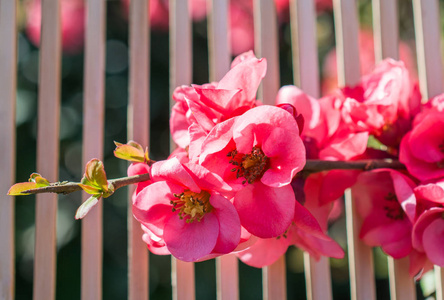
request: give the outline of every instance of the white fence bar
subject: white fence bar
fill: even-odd
[[[294,83],[314,98],[318,98],[320,87],[319,79],[318,60],[316,22],[316,17],[315,4],[313,0],[290,0],[290,16],[292,39],[291,37],[293,65]]]
[[[229,0],[209,0],[207,8],[209,12],[208,18],[209,66],[210,82],[218,81],[229,71],[231,58],[230,51],[230,46],[228,36],[228,18]],[[226,255],[216,258],[217,300],[234,300],[239,299],[238,266],[238,260],[236,256],[232,255]]]
[[[334,8],[334,15],[335,29],[338,73],[338,82],[340,86],[349,85],[354,85],[359,81],[360,77],[359,50],[358,38],[359,24],[356,5],[356,0],[333,0]]]
[[[314,98],[319,98],[319,79],[317,47],[316,32],[316,15],[314,2],[309,0],[292,0],[290,3],[290,10],[292,37],[293,66],[294,82],[298,86]],[[329,265],[329,258],[323,257],[318,262],[312,257],[308,253],[304,253],[304,264],[307,293],[307,299],[331,300],[332,296],[331,275]]]
[[[443,91],[443,76],[441,52],[440,33],[441,25],[440,27],[439,4],[437,0],[413,0],[414,16],[416,43],[418,62],[418,70],[421,92],[425,101],[430,98],[442,93]],[[436,291],[436,299],[440,300],[444,300],[444,269],[435,265]]]
[[[235,300],[239,299],[239,279],[238,262],[238,258],[234,255],[231,254],[216,258],[216,265],[217,295],[217,300]]]
[[[345,194],[345,201],[347,228],[347,237],[350,277],[351,293],[351,300],[362,299],[375,299],[376,295],[373,265],[372,249],[364,244],[359,238],[359,232],[361,221],[357,213],[355,205],[352,200],[351,191],[348,189]],[[358,82],[360,78],[360,63],[359,56],[358,35],[359,25],[356,4],[356,0],[333,0],[334,7],[335,29],[337,45],[336,45],[338,65],[338,81],[340,86],[348,85],[352,86]]]
[[[282,255],[276,262],[269,266],[263,268],[263,300],[286,299],[287,297],[286,272],[286,264],[285,255]]]
[[[440,33],[439,4],[437,0],[413,0],[416,43],[418,62],[418,71],[421,91],[424,100],[426,100],[441,93],[443,89],[443,77],[441,51],[440,40]]]
[[[132,0],[130,3],[130,11],[129,15],[130,27],[129,37],[130,55],[129,101],[128,110],[128,140],[135,140],[144,147],[149,147],[150,119],[149,85],[150,79],[150,49],[149,18],[147,13],[149,5],[147,0]],[[149,259],[147,246],[142,239],[143,232],[139,222],[135,220],[132,214],[132,195],[134,191],[134,187],[129,187],[128,215],[128,299],[133,300],[141,300],[148,299],[149,291],[149,276],[148,267]]]
[[[85,166],[88,161],[93,158],[103,159],[104,119],[105,41],[106,30],[105,28],[106,4],[105,0],[88,0],[87,5],[84,71],[84,101],[83,154],[83,165]],[[103,238],[103,208],[102,201],[100,201],[82,221],[82,240],[81,250],[82,254],[81,269],[81,296],[83,300],[93,300],[102,298],[102,282]],[[83,199],[84,201],[90,196],[83,192]]]
[[[263,57],[267,59],[267,72],[259,89],[259,94],[264,104],[274,105],[275,100],[280,84],[279,66],[278,37],[276,10],[273,0],[254,0],[254,24],[255,52],[256,56],[261,58]]]
[[[380,61],[388,57],[398,59],[399,30],[397,8],[397,0],[372,0],[373,17],[374,39],[376,61]]]
[[[59,147],[60,107],[61,54],[60,13],[60,2],[55,0],[42,1],[42,15],[40,53],[38,120],[37,161],[37,171],[51,182],[57,181],[58,177]],[[56,260],[56,231],[57,195],[36,195],[36,231],[34,277],[34,299],[46,299],[50,300],[55,298]]]
[[[409,262],[408,258],[404,258],[396,260],[389,256],[388,257],[388,266],[389,278],[390,294],[390,298],[394,300],[396,299],[401,300],[412,300],[417,299],[416,294],[416,290],[414,280],[410,277],[409,272]]]
[[[208,0],[208,4],[207,8],[209,12],[208,19],[208,30],[209,52],[209,65],[210,81],[220,80],[228,71],[230,67],[231,58],[230,51],[230,45],[228,37],[229,6],[229,0]]]
[[[375,56],[375,61],[380,61],[388,57],[398,59],[399,53],[399,34],[397,10],[397,4],[395,0],[373,0],[373,20],[374,34]],[[388,269],[390,293],[391,299],[407,300],[409,299],[413,300],[416,299],[416,290],[414,280],[410,278],[408,270],[409,264],[408,258],[395,260],[388,255]]]
[[[189,85],[192,81],[192,45],[191,24],[189,12],[188,1],[180,0],[170,0],[169,12],[170,36],[170,112],[174,102],[171,96],[174,89],[180,85]],[[183,262],[172,257],[171,263],[173,294],[173,300],[182,300],[195,299],[195,286],[194,263]],[[170,139],[170,151],[175,148],[174,142]]]
[[[3,95],[0,101],[0,120],[2,120],[2,130],[0,130],[0,139],[2,142],[2,154],[0,158],[0,193],[0,241],[0,283],[0,298],[7,300],[13,300],[15,288],[14,267],[15,263],[14,242],[14,198],[5,195],[15,180],[15,165],[16,135],[15,137],[16,87],[17,55],[17,34],[16,30],[17,16],[17,1],[0,0],[0,39],[3,43],[0,53],[0,89]]]
[[[278,38],[276,8],[273,0],[254,0],[254,16],[255,48],[256,56],[267,58],[267,73],[263,80],[262,84],[259,90],[259,94],[264,104],[273,105],[280,85],[279,64],[279,58],[278,47],[279,43]],[[271,265],[263,268],[263,295],[264,299],[282,299],[286,298],[286,283],[285,260],[285,256],[282,256],[278,261]]]

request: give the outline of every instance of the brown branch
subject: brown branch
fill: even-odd
[[[308,159],[303,170],[306,173],[312,173],[337,169],[346,170],[358,170],[369,171],[374,169],[385,168],[396,169],[401,170],[405,169],[405,166],[397,160],[384,159],[376,160],[339,161],[329,161]],[[57,182],[45,187],[23,191],[22,193],[36,194],[43,193],[51,193],[68,194],[82,189],[77,183],[73,182]],[[150,179],[149,174],[138,175],[129,177],[125,177],[114,179],[108,181],[113,185],[115,190],[121,187],[140,182],[146,181]]]
[[[42,193],[51,193],[68,194],[76,191],[83,190],[78,184],[80,183],[73,182],[61,183],[53,183],[46,187],[39,188],[27,190],[22,192],[23,193],[37,194]],[[137,175],[128,177],[124,177],[110,180],[108,181],[114,186],[114,190],[115,190],[121,187],[140,182],[149,180],[151,178],[147,172],[146,174]]]
[[[320,160],[308,159],[304,168],[304,171],[311,173],[338,169],[345,170],[358,170],[369,171],[374,169],[385,168],[395,169],[400,170],[405,170],[406,166],[397,160],[386,159],[368,160],[346,161],[330,161]]]

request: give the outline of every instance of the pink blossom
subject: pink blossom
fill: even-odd
[[[370,30],[362,29],[359,33],[360,66],[361,74],[368,74],[372,72],[376,64],[374,50],[374,40],[372,32]],[[323,93],[326,94],[333,92],[338,87],[337,78],[338,71],[337,68],[337,63],[336,50],[334,49],[326,55],[324,62],[322,74],[323,75],[322,88]],[[409,72],[411,80],[416,79],[416,63],[412,51],[406,42],[400,41],[399,48],[400,59],[404,62]],[[324,1],[317,1],[320,2],[332,2],[329,0]]]
[[[444,208],[440,207],[434,207],[425,211],[420,215],[413,228],[412,240],[414,249],[425,253],[432,263],[444,267],[444,255],[442,250],[444,246]]]
[[[315,174],[308,178],[304,189],[306,193],[305,207],[296,202],[295,214],[292,222],[288,229],[281,235],[276,238],[258,239],[257,242],[245,250],[238,253],[237,256],[245,263],[251,266],[258,267],[263,267],[273,263],[286,252],[287,248],[292,245],[298,247],[307,252],[316,259],[319,260],[321,256],[326,256],[338,258],[343,258],[344,252],[338,244],[327,235],[325,233],[327,229],[327,221],[332,205],[320,205],[319,200],[319,176]],[[313,216],[310,212],[314,212]]]
[[[430,111],[427,115],[423,115],[419,121],[415,121],[413,129],[402,138],[399,158],[401,162],[405,164],[410,173],[417,178],[423,181],[441,177],[444,177],[444,112],[438,112]]]
[[[274,237],[283,233],[288,227],[292,220],[295,200],[293,190],[289,184],[297,172],[301,170],[305,163],[305,150],[299,135],[297,124],[293,116],[284,110],[276,107],[264,105],[250,109],[239,117],[233,118],[216,125],[208,135],[202,144],[202,151],[199,161],[203,166],[219,175],[238,192],[234,198],[234,204],[239,214],[242,225],[251,233],[262,238]]]
[[[203,259],[212,254],[222,254],[231,252],[239,243],[241,235],[239,217],[232,203],[221,194],[229,194],[231,190],[219,177],[199,165],[191,164],[180,164],[176,157],[168,160],[155,163],[150,170],[153,182],[138,193],[133,202],[133,215],[145,228],[145,238],[151,246],[156,242],[157,248],[162,248],[164,243],[168,251],[177,258],[186,261],[194,261]]]
[[[288,103],[294,106],[297,111],[301,113],[305,120],[304,129],[301,136],[307,149],[307,158],[317,158],[329,160],[348,160],[359,155],[363,154],[367,147],[368,131],[357,132],[343,121],[341,112],[341,108],[343,101],[343,97],[338,97],[335,95],[329,96],[316,100],[303,92],[294,86],[286,86],[280,89],[276,99],[276,104]]]
[[[365,172],[359,175],[357,182],[352,188],[353,200],[358,203],[357,208],[359,213],[363,220],[360,233],[360,237],[368,246],[381,246],[385,252],[395,258],[401,258],[409,255],[412,250],[412,240],[411,235],[413,223],[416,218],[416,198],[413,192],[415,185],[408,177],[396,171],[388,169],[380,169],[369,172]]]
[[[217,123],[241,114],[256,105],[256,95],[258,87],[266,71],[266,59],[257,59],[251,51],[238,56],[233,62],[230,71],[217,83],[211,83],[200,86],[194,84],[192,87],[184,86],[177,88],[173,94],[173,98],[176,102],[173,108],[170,120],[170,126],[173,139],[180,147],[185,148],[188,146],[193,147],[197,152],[190,153],[191,160],[197,155],[201,140]],[[196,142],[197,140],[197,145],[191,145],[191,138]]]
[[[85,13],[85,5],[83,0],[63,0],[61,3],[61,25],[62,47],[64,53],[71,54],[76,54],[82,51],[84,43]],[[35,46],[39,46],[41,33],[41,0],[32,0],[27,2],[25,7],[27,16],[26,32],[30,40]]]

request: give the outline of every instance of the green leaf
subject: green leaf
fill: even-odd
[[[374,135],[370,135],[368,139],[367,146],[368,148],[372,148],[377,150],[386,151],[387,151],[387,146],[381,143]]]
[[[142,162],[142,164],[145,160],[145,156],[143,150],[142,151],[130,145],[122,145],[120,146],[119,146],[115,149],[114,154],[117,158],[134,162]]]
[[[87,193],[93,195],[101,194],[102,192],[102,190],[96,187],[92,186],[88,184],[79,183],[81,184],[77,184]]]
[[[84,202],[82,204],[77,210],[75,217],[75,219],[81,219],[86,216],[86,215],[98,202],[100,198],[100,195],[94,195],[92,196]]]
[[[94,187],[95,187],[105,192],[109,189],[107,189],[108,184],[105,171],[103,165],[103,164],[100,160],[96,159],[92,159],[87,163],[84,176],[82,179],[82,184],[88,185]]]
[[[127,145],[131,146],[135,148],[141,152],[143,152],[143,150],[142,146],[138,143],[132,140],[131,140],[129,141],[128,141]]]
[[[32,173],[30,176],[29,180],[27,181],[32,182],[33,182],[37,184],[37,187],[43,187],[48,186],[50,185],[49,181],[45,178],[43,178],[40,174],[36,173]]]
[[[17,183],[12,186],[9,190],[7,194],[8,195],[14,196],[21,195],[28,195],[31,193],[22,193],[22,192],[27,190],[39,188],[35,182],[24,182],[22,183]]]

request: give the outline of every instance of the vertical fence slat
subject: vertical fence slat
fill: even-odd
[[[391,257],[388,257],[388,268],[390,288],[390,298],[394,300],[397,299],[402,300],[406,300],[410,299],[412,300],[416,299],[416,290],[414,280],[410,277],[409,272],[409,262],[408,258],[404,258],[395,260]]]
[[[359,230],[361,223],[356,211],[356,203],[353,202],[350,189],[347,189],[345,193],[346,222],[347,230],[347,238],[351,292],[351,300],[364,299],[376,299],[374,271],[373,268],[373,262],[372,249],[364,244],[359,238]]]
[[[335,29],[338,73],[338,82],[340,86],[349,85],[354,85],[359,81],[360,77],[359,52],[358,35],[359,25],[356,4],[356,0],[333,0],[334,8],[334,17]]]
[[[345,194],[345,200],[347,228],[347,235],[351,293],[351,299],[375,299],[376,295],[373,265],[372,249],[364,244],[359,238],[360,221],[356,210],[355,203],[353,203],[350,190],[348,189]],[[337,43],[338,77],[338,81],[341,86],[348,85],[353,85],[360,81],[360,67],[358,39],[358,35],[359,25],[356,4],[356,0],[334,0],[334,15],[336,39]]]
[[[105,55],[105,13],[106,11],[105,0],[87,0],[87,7],[84,74],[84,104],[83,151],[83,165],[93,158],[103,159],[104,117],[104,89]],[[103,248],[102,244],[103,234],[103,226],[102,221],[103,211],[102,200],[97,205],[82,221],[82,242],[81,249],[82,253],[81,270],[81,296],[83,300],[92,299],[102,299],[102,272]],[[83,193],[83,201],[89,196]]]
[[[286,286],[286,262],[284,254],[276,262],[269,266],[263,268],[263,299],[267,300],[282,299],[287,299]]]
[[[264,104],[274,105],[276,96],[280,85],[279,64],[278,44],[279,46],[278,35],[276,9],[272,0],[254,0],[254,24],[255,52],[257,57],[263,57],[267,59],[267,73],[262,82],[259,92],[261,98]]]
[[[191,23],[188,5],[188,1],[180,0],[170,0],[169,20],[170,28],[170,112],[174,102],[171,96],[174,89],[180,85],[187,85],[191,84],[192,78],[192,46]],[[195,299],[195,286],[194,263],[184,262],[176,259],[172,257],[171,263],[173,294],[173,299],[178,300]],[[170,138],[170,150],[173,150],[175,146],[173,141]]]
[[[374,37],[375,53],[376,61],[380,61],[388,56],[398,60],[398,51],[399,35],[397,9],[397,0],[373,0],[373,17]]]
[[[239,281],[238,262],[238,258],[234,255],[227,255],[220,257],[216,258],[217,285],[217,300],[235,300],[239,299]]]
[[[267,73],[263,80],[261,87],[259,89],[259,94],[264,104],[273,105],[280,85],[278,48],[277,23],[276,9],[273,0],[254,0],[254,12],[255,52],[258,57],[263,57],[267,59]],[[285,260],[285,256],[282,256],[277,262],[267,267],[263,268],[263,295],[264,299],[282,299],[286,298],[286,283]]]
[[[208,20],[208,30],[209,52],[209,59],[210,81],[220,80],[228,71],[230,67],[230,45],[228,37],[228,16],[229,0],[208,0],[208,7],[209,11]]]
[[[293,65],[294,83],[314,98],[319,98],[319,88],[320,90],[318,63],[316,32],[316,20],[315,5],[313,0],[291,0],[290,5],[291,30],[292,34],[292,49]]]
[[[442,65],[440,32],[441,28],[440,23],[439,8],[439,4],[437,0],[413,0],[415,33],[416,37],[416,43],[418,62],[418,71],[421,91],[424,101],[443,92],[443,76]],[[444,299],[444,269],[435,265],[436,293],[436,298],[440,300]]]
[[[399,35],[397,9],[397,4],[395,0],[381,1],[383,0],[373,0],[373,21],[374,33],[375,59],[377,62],[389,57],[396,59],[398,59],[399,53],[398,49]],[[409,264],[408,259],[398,259],[396,260],[391,257],[388,257],[388,271],[390,286],[390,293],[391,299],[401,299],[410,300],[416,299],[416,290],[414,280],[410,278],[408,270]]]
[[[230,67],[230,49],[228,35],[228,16],[229,0],[210,0],[207,2],[209,11],[208,20],[209,61],[209,66],[210,82],[215,81],[219,81],[228,71]],[[234,300],[239,299],[238,272],[238,260],[236,256],[232,255],[226,255],[216,258],[217,300]]]
[[[440,39],[440,32],[439,5],[437,0],[413,0],[416,43],[418,62],[418,70],[421,92],[425,100],[430,98],[438,94],[442,93],[443,77],[441,52]]]
[[[290,10],[292,37],[293,67],[294,81],[296,85],[315,98],[319,98],[319,78],[317,48],[316,37],[316,22],[315,5],[313,1],[301,0],[292,0],[290,3]],[[308,253],[304,253],[304,264],[307,293],[307,299],[318,299],[327,300],[332,298],[331,276],[328,258],[324,257],[318,262],[312,257]]]
[[[60,19],[60,2],[55,0],[42,1],[42,22],[40,50],[40,57],[38,121],[37,160],[37,171],[51,182],[57,181],[58,177],[59,146],[60,92],[61,54]],[[34,278],[34,299],[55,299],[56,259],[56,229],[57,195],[36,195],[36,232]]]
[[[149,118],[150,114],[149,99],[149,65],[150,53],[149,49],[150,41],[149,37],[148,0],[132,0],[130,3],[130,63],[129,94],[128,117],[128,138],[136,141],[144,147],[149,147],[149,131],[150,125]],[[129,187],[128,222],[128,262],[129,266],[128,283],[128,299],[132,300],[141,299],[139,300],[148,299],[149,292],[148,253],[147,247],[142,238],[143,232],[138,221],[133,218],[132,211],[132,195],[135,189]]]
[[[0,111],[0,120],[2,120],[2,128],[0,131],[0,139],[3,143],[2,147],[3,151],[0,161],[0,191],[1,195],[0,204],[0,239],[3,243],[0,243],[0,298],[9,300],[14,298],[15,283],[14,272],[15,257],[14,252],[14,198],[9,196],[5,196],[10,186],[14,183],[15,177],[15,115],[16,109],[15,100],[16,90],[17,38],[16,25],[17,21],[16,17],[17,1],[2,0],[0,3],[0,40],[4,43],[0,52],[0,66],[2,66],[0,73],[0,89],[3,95],[1,100]]]

